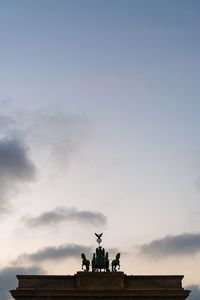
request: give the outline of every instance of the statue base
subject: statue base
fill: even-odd
[[[124,273],[122,272],[77,272],[77,278],[76,282],[77,288],[85,289],[89,289],[93,290],[94,289],[98,290],[99,289],[103,290],[120,289],[124,287]]]

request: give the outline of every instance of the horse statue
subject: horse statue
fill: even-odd
[[[112,272],[116,272],[117,270],[117,265],[118,267],[118,271],[120,268],[120,259],[119,261],[120,257],[120,253],[117,253],[116,257],[112,262]]]
[[[87,258],[86,260],[86,256],[83,252],[81,255],[82,259],[82,270],[83,270],[88,272],[89,270],[90,262]],[[85,269],[84,267],[85,265]]]

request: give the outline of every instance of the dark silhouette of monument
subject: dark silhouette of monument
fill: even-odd
[[[116,257],[110,264],[109,255],[101,246],[102,238],[101,240],[102,234],[96,234],[97,237],[98,247],[93,255],[91,262],[87,259],[84,253],[81,254],[82,260],[82,272],[78,272],[74,275],[63,276],[57,275],[17,275],[18,281],[18,287],[14,290],[10,291],[14,299],[19,300],[90,300],[143,300],[173,300],[177,299],[182,300],[187,298],[190,292],[182,287],[183,275],[144,275],[146,276],[125,275],[123,272],[119,271],[120,265],[120,253],[117,253]]]
[[[110,272],[109,261],[109,256],[108,252],[105,252],[105,249],[100,246],[102,245],[100,245],[102,241],[101,237],[103,234],[104,233],[99,234],[95,233],[96,237],[97,235],[98,248],[96,248],[96,251],[93,255],[92,261],[91,262],[92,266],[92,270],[93,272],[98,271],[102,272],[102,269],[107,272]],[[89,271],[90,265],[90,261],[87,259],[85,254],[83,253],[81,254],[82,260],[82,270]],[[112,261],[111,265],[112,267],[112,271],[117,271],[117,267],[120,268],[120,263],[119,259],[120,257],[120,253],[117,253],[116,258]]]

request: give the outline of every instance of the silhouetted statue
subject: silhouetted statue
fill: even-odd
[[[116,257],[112,262],[112,271],[115,272],[117,271],[117,265],[118,267],[118,271],[120,268],[120,259],[119,261],[120,257],[120,253],[117,253]]]
[[[99,245],[96,249],[95,253],[93,253],[93,256],[91,261],[92,271],[95,272],[101,272],[102,270],[105,272],[110,272],[110,266],[109,257],[109,253],[104,251],[106,250],[100,245],[102,241],[101,236],[102,238],[103,233],[97,234],[96,232],[95,234],[97,238],[97,241]],[[117,253],[116,258],[112,261],[111,265],[112,267],[112,271],[115,272],[120,269],[120,263],[119,259],[120,257],[120,253]],[[86,257],[84,253],[81,254],[82,260],[82,270],[87,271],[89,271],[90,266],[90,262]]]
[[[93,254],[92,265],[92,271],[100,271],[100,273],[103,268],[104,270],[105,271],[109,271],[109,262],[108,253],[107,251],[105,256],[105,249],[100,246],[97,248],[96,249],[96,255],[95,253]]]
[[[92,260],[92,271],[95,271],[95,266],[96,256],[94,252]]]
[[[106,252],[105,259],[105,265],[106,271],[110,271],[109,268],[109,259],[108,254],[109,256],[108,252]]]
[[[86,256],[83,252],[81,255],[82,259],[82,270],[83,270],[88,272],[89,271],[90,261],[86,259]],[[85,269],[84,267],[85,265]]]

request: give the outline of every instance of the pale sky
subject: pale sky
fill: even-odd
[[[16,287],[15,273],[38,274],[74,274],[81,269],[80,253],[85,251],[90,260],[97,245],[94,232],[103,232],[103,246],[110,251],[110,259],[114,257],[117,251],[121,252],[121,270],[128,274],[184,274],[184,287],[192,285],[194,292],[190,299],[199,299],[200,226],[200,74],[200,2],[196,0],[122,0],[0,0],[0,183],[1,243],[0,274],[1,300],[9,300],[7,290]]]

